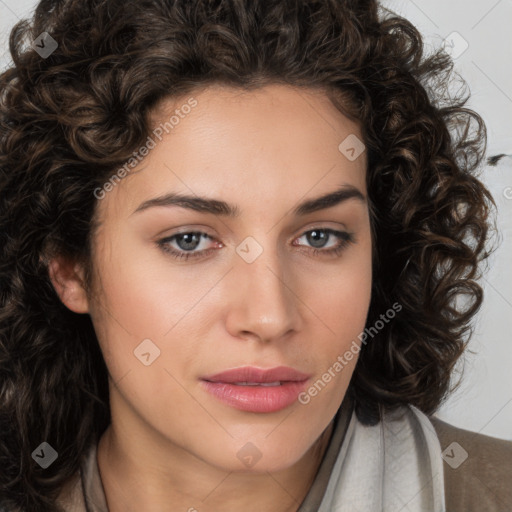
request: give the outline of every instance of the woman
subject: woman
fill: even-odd
[[[429,418],[449,390],[451,369],[465,348],[472,318],[483,300],[477,280],[480,262],[486,257],[492,198],[475,175],[485,150],[485,128],[478,114],[464,108],[464,99],[443,98],[437,85],[449,76],[452,62],[444,52],[425,58],[419,33],[406,20],[379,11],[375,1],[281,1],[277,2],[68,0],[63,2],[42,0],[31,23],[17,24],[10,40],[14,66],[2,75],[1,207],[1,461],[0,494],[5,511],[291,511],[506,510],[512,496],[503,486],[512,451],[510,443],[474,435]]]

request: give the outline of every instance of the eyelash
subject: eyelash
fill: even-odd
[[[313,228],[303,233],[297,238],[301,238],[306,235],[315,231],[320,231],[328,235],[333,235],[340,238],[340,242],[334,247],[327,249],[320,249],[312,247],[307,250],[315,256],[319,255],[338,256],[345,250],[347,246],[355,241],[354,237],[352,233],[340,231],[329,228]],[[181,260],[187,260],[191,258],[205,257],[215,250],[215,248],[206,249],[201,251],[195,252],[181,250],[177,250],[169,246],[169,242],[180,236],[194,234],[214,239],[206,233],[198,231],[188,231],[180,233],[158,240],[157,243],[161,250],[175,258]]]

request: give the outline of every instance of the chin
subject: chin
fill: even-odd
[[[245,442],[238,440],[228,446],[218,446],[218,450],[213,453],[209,450],[211,457],[207,461],[204,455],[208,451],[201,451],[203,460],[225,471],[232,472],[242,472],[254,474],[273,473],[288,469],[304,457],[311,447],[310,445],[301,446],[299,441],[304,442],[304,438],[298,437],[296,441],[293,437],[288,437],[286,445],[282,439],[276,438],[274,442],[270,441],[262,436],[259,441],[254,436],[252,441]]]

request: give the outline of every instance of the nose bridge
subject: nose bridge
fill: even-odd
[[[293,292],[293,282],[290,282],[291,275],[280,255],[275,242],[270,242],[271,237],[267,237],[265,243],[259,243],[253,237],[248,237],[237,248],[234,263],[235,267],[232,277],[235,288],[236,301],[230,312],[229,326],[232,331],[237,331],[237,335],[250,333],[263,340],[269,340],[282,336],[292,329],[298,329],[299,318],[296,299]]]

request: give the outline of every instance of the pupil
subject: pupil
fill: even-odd
[[[327,241],[328,235],[325,231],[315,230],[314,230],[307,234],[308,241],[312,246],[317,247],[323,247]]]
[[[195,249],[198,245],[200,241],[200,233],[187,233],[178,236],[176,241],[181,250],[190,250]]]

